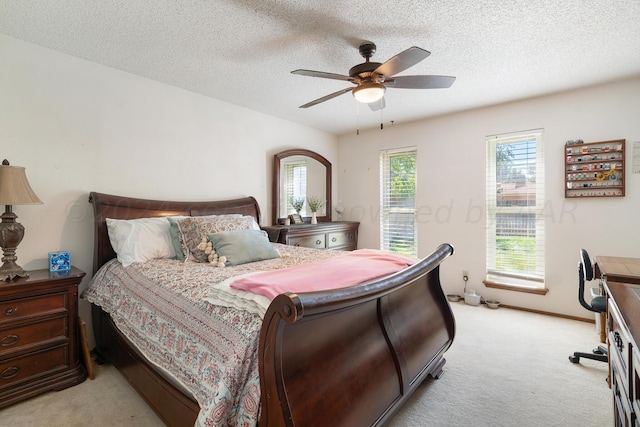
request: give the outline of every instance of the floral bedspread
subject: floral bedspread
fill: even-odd
[[[258,314],[225,306],[211,304],[208,300],[212,286],[236,275],[279,269],[343,254],[344,252],[303,248],[274,244],[284,257],[231,267],[217,268],[208,264],[170,260],[154,260],[143,263],[135,263],[125,268],[116,260],[109,261],[96,274],[81,296],[110,314],[115,324],[150,361],[166,370],[191,392],[201,407],[196,426],[256,426],[259,414],[260,388],[258,373],[258,344],[262,319]]]

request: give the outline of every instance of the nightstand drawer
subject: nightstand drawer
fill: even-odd
[[[321,249],[325,248],[325,234],[316,234],[314,235],[289,237],[287,244],[295,246],[300,246]]]
[[[43,351],[23,357],[11,359],[6,361],[0,362],[0,390],[7,388],[13,384],[33,378],[43,374],[47,374],[57,369],[61,369],[66,368],[68,363],[67,358],[68,346],[64,346],[44,351]]]
[[[355,243],[355,232],[332,232],[328,233],[328,237],[327,248],[335,248],[333,247],[352,245]]]
[[[59,317],[38,322],[6,329],[0,331],[0,359],[7,354],[36,345],[46,341],[50,343],[61,339],[66,341],[67,321],[67,317]]]
[[[66,297],[67,293],[60,293],[28,298],[19,299],[0,302],[0,324],[31,316],[62,310],[66,310],[67,304]]]

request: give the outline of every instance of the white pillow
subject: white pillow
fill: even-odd
[[[175,258],[176,254],[172,244],[170,232],[170,224],[167,218],[163,217],[156,218],[145,218],[129,220],[122,220],[107,218],[106,221],[109,238],[112,246],[117,255],[117,258],[121,263],[125,267],[135,262],[142,262],[153,259],[162,258]]]
[[[256,222],[255,218],[251,217],[252,218],[252,222],[251,227],[253,230],[261,230],[261,229],[260,225]]]

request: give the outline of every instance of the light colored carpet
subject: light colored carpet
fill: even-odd
[[[596,427],[613,425],[612,394],[606,383],[607,367],[604,363],[586,360],[577,365],[568,362],[568,355],[575,351],[589,351],[597,345],[598,335],[593,324],[501,308],[497,310],[454,303],[453,308],[456,316],[457,334],[452,347],[446,354],[445,375],[439,380],[427,379],[390,422],[391,427],[458,426],[526,426]],[[40,425],[65,427],[86,426],[159,426],[163,424],[111,365],[95,366],[96,379],[59,392],[52,392],[0,410],[1,424],[15,427]]]
[[[470,306],[461,302],[452,304],[456,319],[457,332],[453,345],[446,354],[445,374],[439,380],[427,379],[390,422],[391,427],[420,426],[486,426],[497,427],[560,426],[564,427],[611,426],[613,422],[613,396],[606,382],[608,368],[606,363],[582,359],[579,365],[569,362],[568,356],[575,351],[589,352],[599,344],[597,331],[594,324],[503,308],[494,310],[481,306]]]
[[[49,392],[36,397],[0,410],[0,425],[4,426],[23,427],[43,426],[52,427],[75,427],[132,426],[147,427],[164,426],[162,422],[112,365],[98,365],[94,364],[94,380],[87,380],[80,384],[58,392]]]

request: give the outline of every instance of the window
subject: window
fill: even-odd
[[[286,206],[286,212],[294,212],[295,210],[293,204],[294,199],[301,200],[306,200],[307,176],[307,166],[306,161],[292,161],[283,164],[283,171],[285,175],[285,182],[286,184],[282,195],[281,206]]]
[[[394,151],[383,151],[380,156],[381,220],[381,249],[411,256],[417,256],[416,198],[416,156],[417,152],[414,148]]]
[[[486,142],[487,150],[486,189],[487,223],[487,236],[486,283],[527,288],[544,288],[544,173],[542,131],[534,131],[515,135],[488,137]]]

